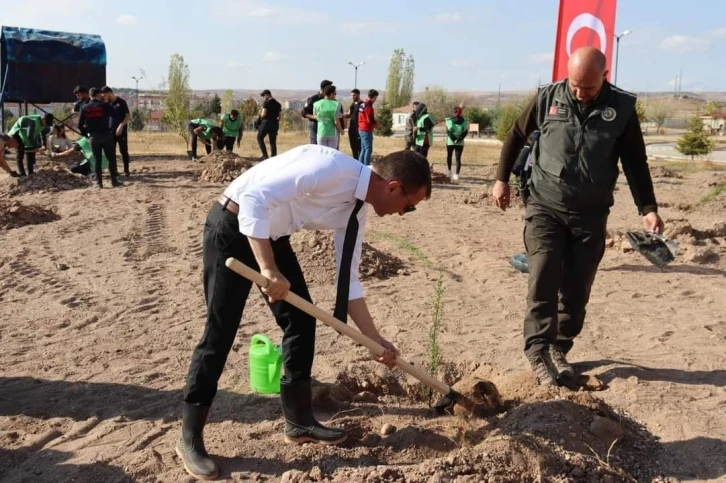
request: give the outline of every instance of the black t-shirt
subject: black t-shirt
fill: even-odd
[[[266,111],[266,115],[264,120],[272,122],[279,122],[278,118],[279,118],[282,108],[281,104],[274,98],[271,98],[264,101],[262,106]]]
[[[349,108],[350,119],[349,120],[349,128],[348,126],[349,131],[357,131],[358,127],[358,119],[359,107],[361,102],[359,101],[358,103],[352,102]]]
[[[318,93],[306,99],[306,103],[304,108],[302,112],[302,117],[305,117],[305,115],[313,115],[314,104],[319,100],[325,97],[319,93]],[[311,129],[316,130],[317,128],[317,120],[309,120],[311,127]]]
[[[113,109],[112,122],[112,128],[115,130],[123,121],[128,113],[130,112],[126,101],[123,99],[117,96],[114,101],[110,103]],[[124,126],[124,130],[126,130],[128,126]]]

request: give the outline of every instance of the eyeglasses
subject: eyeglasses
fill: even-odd
[[[416,208],[411,202],[402,184],[400,184],[401,189],[405,197],[408,204],[404,210],[404,213],[410,213],[416,210]]]

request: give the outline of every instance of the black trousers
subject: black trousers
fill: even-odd
[[[350,146],[351,147],[352,155],[355,159],[359,158],[361,147],[361,143],[360,136],[357,129],[351,130],[349,128],[348,134]]]
[[[34,166],[36,161],[36,152],[30,152],[26,153],[25,150],[24,142],[17,133],[12,137],[18,142],[17,153],[17,171],[19,175],[24,176],[26,175],[26,171],[23,162],[27,153],[27,165],[28,167],[27,174],[33,174],[34,170]]]
[[[270,144],[270,153],[271,157],[275,157],[277,153],[277,147],[276,140],[279,128],[279,124],[266,121],[262,121],[259,128],[257,136],[257,140],[263,157],[268,159],[268,154],[264,138],[268,135]]]
[[[114,180],[118,175],[117,170],[114,137],[113,133],[109,132],[97,133],[90,133],[90,143],[95,162],[96,183],[100,185],[102,182],[102,156],[104,152],[108,160],[108,165],[110,177]]]
[[[195,158],[197,157],[198,136],[190,129],[191,135],[191,147],[192,157]],[[212,152],[211,144],[204,144],[206,153],[209,154]]]
[[[452,170],[452,154],[455,153],[456,165],[456,174],[460,174],[461,164],[461,158],[464,146],[462,145],[447,145],[447,164],[448,170]]]
[[[405,139],[406,144],[404,149],[406,150],[410,150],[412,149],[416,150],[416,146],[413,137],[410,137],[406,136]]]
[[[420,154],[425,158],[427,158],[428,153],[430,145],[416,145],[415,147],[415,151]]]
[[[600,262],[605,250],[605,236],[608,213],[580,215],[570,215],[530,203],[526,206],[524,240],[529,268],[527,306],[524,322],[524,344],[526,354],[532,354],[553,344],[566,353],[572,348],[574,338],[582,331],[592,285]]]
[[[128,134],[125,130],[122,135],[118,136],[115,132],[113,133],[114,139],[114,144],[118,149],[121,155],[125,174],[129,174],[129,166],[130,160],[128,148]]]
[[[216,394],[218,381],[221,375],[241,321],[246,301],[252,287],[252,283],[226,267],[225,262],[228,257],[234,257],[255,270],[259,270],[247,237],[240,234],[237,216],[225,210],[219,203],[215,203],[209,213],[204,227],[203,248],[203,273],[205,298],[207,305],[207,320],[203,336],[194,351],[189,369],[184,395],[185,403],[209,406]],[[310,379],[313,361],[316,324],[316,320],[283,300],[269,305],[278,325],[283,331],[282,343],[284,368],[283,381],[290,382]],[[308,301],[312,300],[296,256],[290,245],[289,237],[283,237],[271,242],[276,263],[280,271],[291,283],[291,291]]]
[[[233,151],[234,145],[235,142],[237,138],[233,136],[225,136],[224,143],[226,151],[231,152]]]

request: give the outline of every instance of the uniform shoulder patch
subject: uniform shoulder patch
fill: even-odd
[[[613,121],[616,117],[617,114],[615,110],[611,107],[607,107],[602,111],[601,116],[603,120],[608,121]]]

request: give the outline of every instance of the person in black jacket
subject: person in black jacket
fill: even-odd
[[[361,102],[359,89],[353,89],[351,92],[351,103],[349,108],[349,112],[344,115],[344,119],[349,119],[348,133],[349,141],[353,157],[358,160],[361,148],[361,142],[358,130],[358,115]]]
[[[309,132],[310,144],[317,144],[317,121],[313,113],[313,107],[316,102],[324,98],[324,89],[328,86],[333,85],[333,82],[329,80],[323,80],[320,85],[320,89],[318,93],[306,99],[306,102],[302,112],[302,116],[310,121],[309,126]]]
[[[279,129],[279,120],[282,108],[281,104],[271,96],[271,91],[266,89],[260,94],[264,99],[261,112],[258,119],[258,130],[257,139],[262,155],[260,161],[268,159],[268,155],[264,139],[267,135],[270,143],[270,153],[273,158],[277,155],[277,148],[276,139]]]
[[[114,138],[112,131],[112,117],[114,113],[113,107],[101,99],[101,91],[96,88],[91,88],[89,92],[91,100],[80,109],[79,126],[82,135],[90,138],[94,159],[101,160],[104,153],[109,161],[108,166],[112,186],[117,187],[123,185],[118,179]],[[102,162],[95,162],[96,186],[102,189]]]

